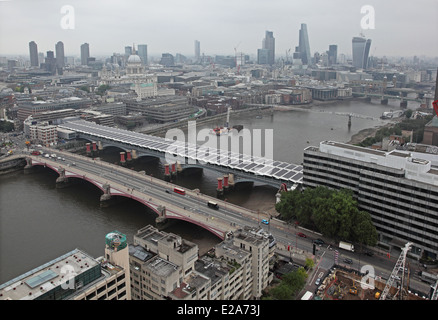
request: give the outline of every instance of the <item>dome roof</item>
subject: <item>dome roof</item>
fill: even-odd
[[[141,58],[137,55],[130,55],[128,59],[128,63],[141,63]]]

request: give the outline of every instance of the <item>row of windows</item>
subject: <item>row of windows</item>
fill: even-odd
[[[419,215],[417,216],[409,213],[413,210],[409,211],[401,206],[396,206],[392,203],[382,199],[362,193],[360,193],[359,202],[360,206],[364,201],[372,205],[372,212],[374,208],[382,210],[386,213],[385,216],[391,216],[392,221],[402,224],[407,225],[417,230],[430,233],[437,234],[438,226],[437,219],[433,222],[429,220],[426,220]],[[437,240],[436,236],[434,240]]]
[[[438,213],[435,206],[428,204],[423,203],[419,201],[412,200],[411,199],[400,196],[396,193],[389,195],[385,194],[384,190],[383,190],[371,183],[363,183],[359,185],[359,194],[366,192],[374,194],[387,203],[391,206],[429,218],[433,221],[437,221],[438,217]],[[385,199],[393,200],[391,201],[385,201]]]
[[[337,169],[344,172],[348,172],[356,175],[365,176],[369,177],[370,179],[379,181],[386,184],[391,184],[400,188],[406,188],[404,189],[415,191],[425,195],[430,195],[438,198],[438,190],[431,190],[424,187],[424,188],[409,184],[410,181],[404,178],[404,173],[394,173],[390,171],[385,171],[365,166],[358,165],[352,162],[347,162],[324,157],[320,157],[312,155],[307,155],[307,157],[320,159],[321,161],[316,162],[314,161],[304,159],[304,165],[307,163],[325,167],[333,169]],[[381,174],[389,178],[382,178],[367,174],[367,172],[371,172]],[[349,168],[358,168],[364,170],[362,171],[354,170],[348,169]],[[339,167],[339,163],[345,165],[347,168],[343,168],[344,167]],[[391,177],[402,178],[404,179],[390,179]],[[326,164],[325,161],[334,164],[332,165]],[[307,169],[312,170],[313,168],[307,166]],[[351,175],[347,177],[351,180]],[[333,171],[327,171],[329,174]],[[304,173],[305,176],[305,170]]]
[[[315,159],[318,160],[317,164],[321,164],[321,160],[322,161],[334,162],[335,164],[339,164],[352,168],[357,168],[356,172],[359,170],[365,170],[390,176],[395,177],[400,177],[400,178],[404,177],[404,173],[400,173],[393,172],[390,170],[383,170],[376,168],[371,168],[370,166],[362,165],[358,164],[353,161],[345,161],[337,159],[335,159],[323,156],[318,156],[310,154],[304,152],[304,163],[308,162],[309,160],[305,158]]]

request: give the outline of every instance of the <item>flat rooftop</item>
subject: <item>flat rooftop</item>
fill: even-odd
[[[0,286],[0,300],[32,300],[42,295],[48,291],[65,283],[68,278],[66,275],[73,272],[77,275],[82,273],[100,264],[99,262],[81,250],[76,249],[53,260],[15,278],[1,285]]]
[[[147,267],[156,275],[161,277],[165,277],[169,276],[180,269],[180,267],[158,256],[154,256],[154,257],[150,259],[147,263]]]

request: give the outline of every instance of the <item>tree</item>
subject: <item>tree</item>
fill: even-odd
[[[319,186],[315,188],[306,188],[303,192],[296,190],[289,192],[283,192],[280,199],[280,202],[276,204],[276,210],[280,213],[280,217],[285,220],[295,219],[303,226],[315,229],[320,232],[325,236],[333,238],[337,240],[346,240],[374,246],[377,242],[377,232],[372,222],[371,217],[368,212],[358,210],[358,202],[354,199],[352,190],[343,189],[341,190],[334,190],[323,186]]]
[[[377,244],[378,236],[377,231],[373,224],[370,216],[368,212],[363,211],[359,211],[353,218],[352,238],[355,242],[371,246],[375,246]]]
[[[298,269],[283,276],[283,278],[279,285],[278,285],[269,291],[269,294],[271,298],[279,300],[292,300],[304,287],[306,283],[306,280],[308,276],[304,268],[302,267]]]

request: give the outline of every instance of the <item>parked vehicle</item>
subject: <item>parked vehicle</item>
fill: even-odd
[[[341,241],[339,244],[339,248],[349,251],[354,252],[354,245],[351,244],[346,242]]]
[[[308,291],[302,296],[301,300],[311,300],[313,297],[313,293],[309,291]]]

